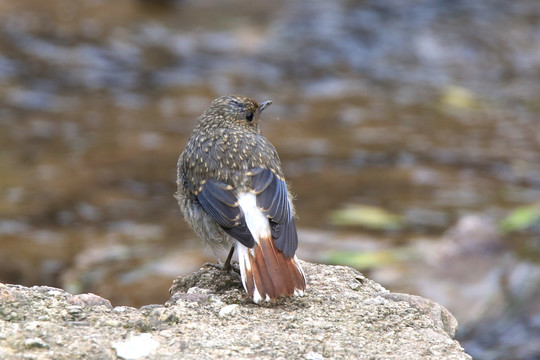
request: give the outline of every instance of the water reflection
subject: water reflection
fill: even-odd
[[[418,262],[422,247],[437,253],[448,243],[442,233],[474,211],[497,223],[518,207],[540,201],[540,156],[539,89],[540,12],[535,1],[403,2],[393,0],[354,2],[281,2],[246,4],[240,1],[204,2],[163,1],[161,6],[143,1],[106,2],[102,1],[30,0],[0,3],[0,187],[0,281],[63,286],[73,291],[92,291],[121,304],[139,305],[165,301],[172,276],[189,272],[216,255],[205,251],[183,222],[173,198],[176,159],[192,129],[195,119],[214,97],[232,92],[275,101],[264,120],[262,129],[278,149],[297,199],[298,221],[304,241],[299,256],[316,261],[329,258],[333,251],[346,250],[377,257],[362,260],[374,277],[400,268],[396,276],[386,276],[388,288],[420,293],[435,298],[459,314],[459,305],[432,289],[457,283],[435,264]],[[497,345],[485,339],[487,333],[498,339],[515,327],[536,335],[538,309],[529,303],[540,286],[526,274],[535,274],[539,258],[537,225],[502,236],[495,230],[507,249],[477,257],[475,253],[454,255],[455,266],[485,262],[487,271],[504,272],[514,285],[529,278],[530,292],[513,294],[514,301],[503,302],[499,318],[465,315],[458,319],[465,330],[461,337],[478,358],[525,358],[540,351],[524,345],[530,336],[501,341],[496,355],[487,349]],[[382,230],[332,223],[332,213],[355,206],[381,209],[404,220],[400,229]],[[413,274],[418,283],[401,289],[406,273]],[[508,269],[495,259],[512,256]],[[439,276],[423,276],[423,265]],[[501,287],[492,284],[488,286],[497,295]]]

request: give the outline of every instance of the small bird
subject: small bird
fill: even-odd
[[[212,246],[232,246],[223,268],[230,271],[232,256],[236,248],[243,287],[254,302],[269,301],[282,296],[303,295],[306,287],[305,275],[295,255],[298,243],[292,200],[285,181],[277,152],[272,144],[261,133],[259,125],[260,114],[273,102],[267,101],[260,104],[254,100],[242,96],[230,95],[215,99],[210,106],[198,119],[197,124],[178,160],[177,167],[177,190],[175,197],[186,220],[198,236]]]

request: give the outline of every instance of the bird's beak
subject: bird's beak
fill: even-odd
[[[261,104],[259,108],[259,113],[263,111],[265,109],[272,104],[272,101],[266,101],[262,103]]]

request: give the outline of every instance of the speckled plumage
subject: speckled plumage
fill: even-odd
[[[250,168],[261,167],[268,168],[283,178],[278,154],[273,146],[260,132],[258,120],[258,114],[254,114],[255,118],[252,124],[248,124],[245,119],[245,114],[251,112],[256,113],[260,105],[253,100],[237,96],[233,97],[228,96],[219,98],[213,101],[209,109],[200,116],[196,127],[178,161],[178,180],[182,180],[188,191],[196,192],[202,180],[212,178],[230,184],[236,189],[241,190],[245,188],[245,174]],[[230,99],[237,99],[238,107],[230,105]]]
[[[294,255],[297,247],[297,238],[292,201],[285,182],[278,155],[273,145],[260,133],[259,122],[260,114],[271,102],[260,103],[242,96],[224,96],[213,101],[210,106],[199,118],[196,126],[177,163],[177,192],[175,196],[186,220],[199,237],[211,245],[235,245],[251,250],[240,259],[252,258],[253,264],[246,262],[246,272],[257,270],[263,278],[254,280],[251,286],[242,273],[244,286],[253,299],[260,287],[271,288],[264,290],[268,300],[283,295],[290,295],[302,292],[306,288],[303,273]],[[246,217],[256,216],[259,210],[268,221],[262,228],[267,228],[268,236],[253,233],[246,222]],[[256,208],[250,211],[254,214],[246,214],[247,209],[242,207],[238,197],[253,194],[256,198]],[[280,279],[285,272],[285,285]],[[257,255],[257,250],[267,254]]]

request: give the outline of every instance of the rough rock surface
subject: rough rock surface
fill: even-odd
[[[206,268],[186,277],[176,279],[171,289],[172,297],[165,305],[147,305],[139,309],[121,306],[113,308],[108,300],[92,294],[72,295],[62,290],[49,287],[31,287],[0,284],[0,359],[179,359],[221,358],[296,359],[354,358],[369,359],[471,359],[453,338],[458,323],[447,310],[434,302],[417,296],[392,293],[348,267],[319,265],[302,262],[310,286],[303,298],[282,299],[274,303],[260,306],[251,303],[243,291],[238,279],[214,268]]]

